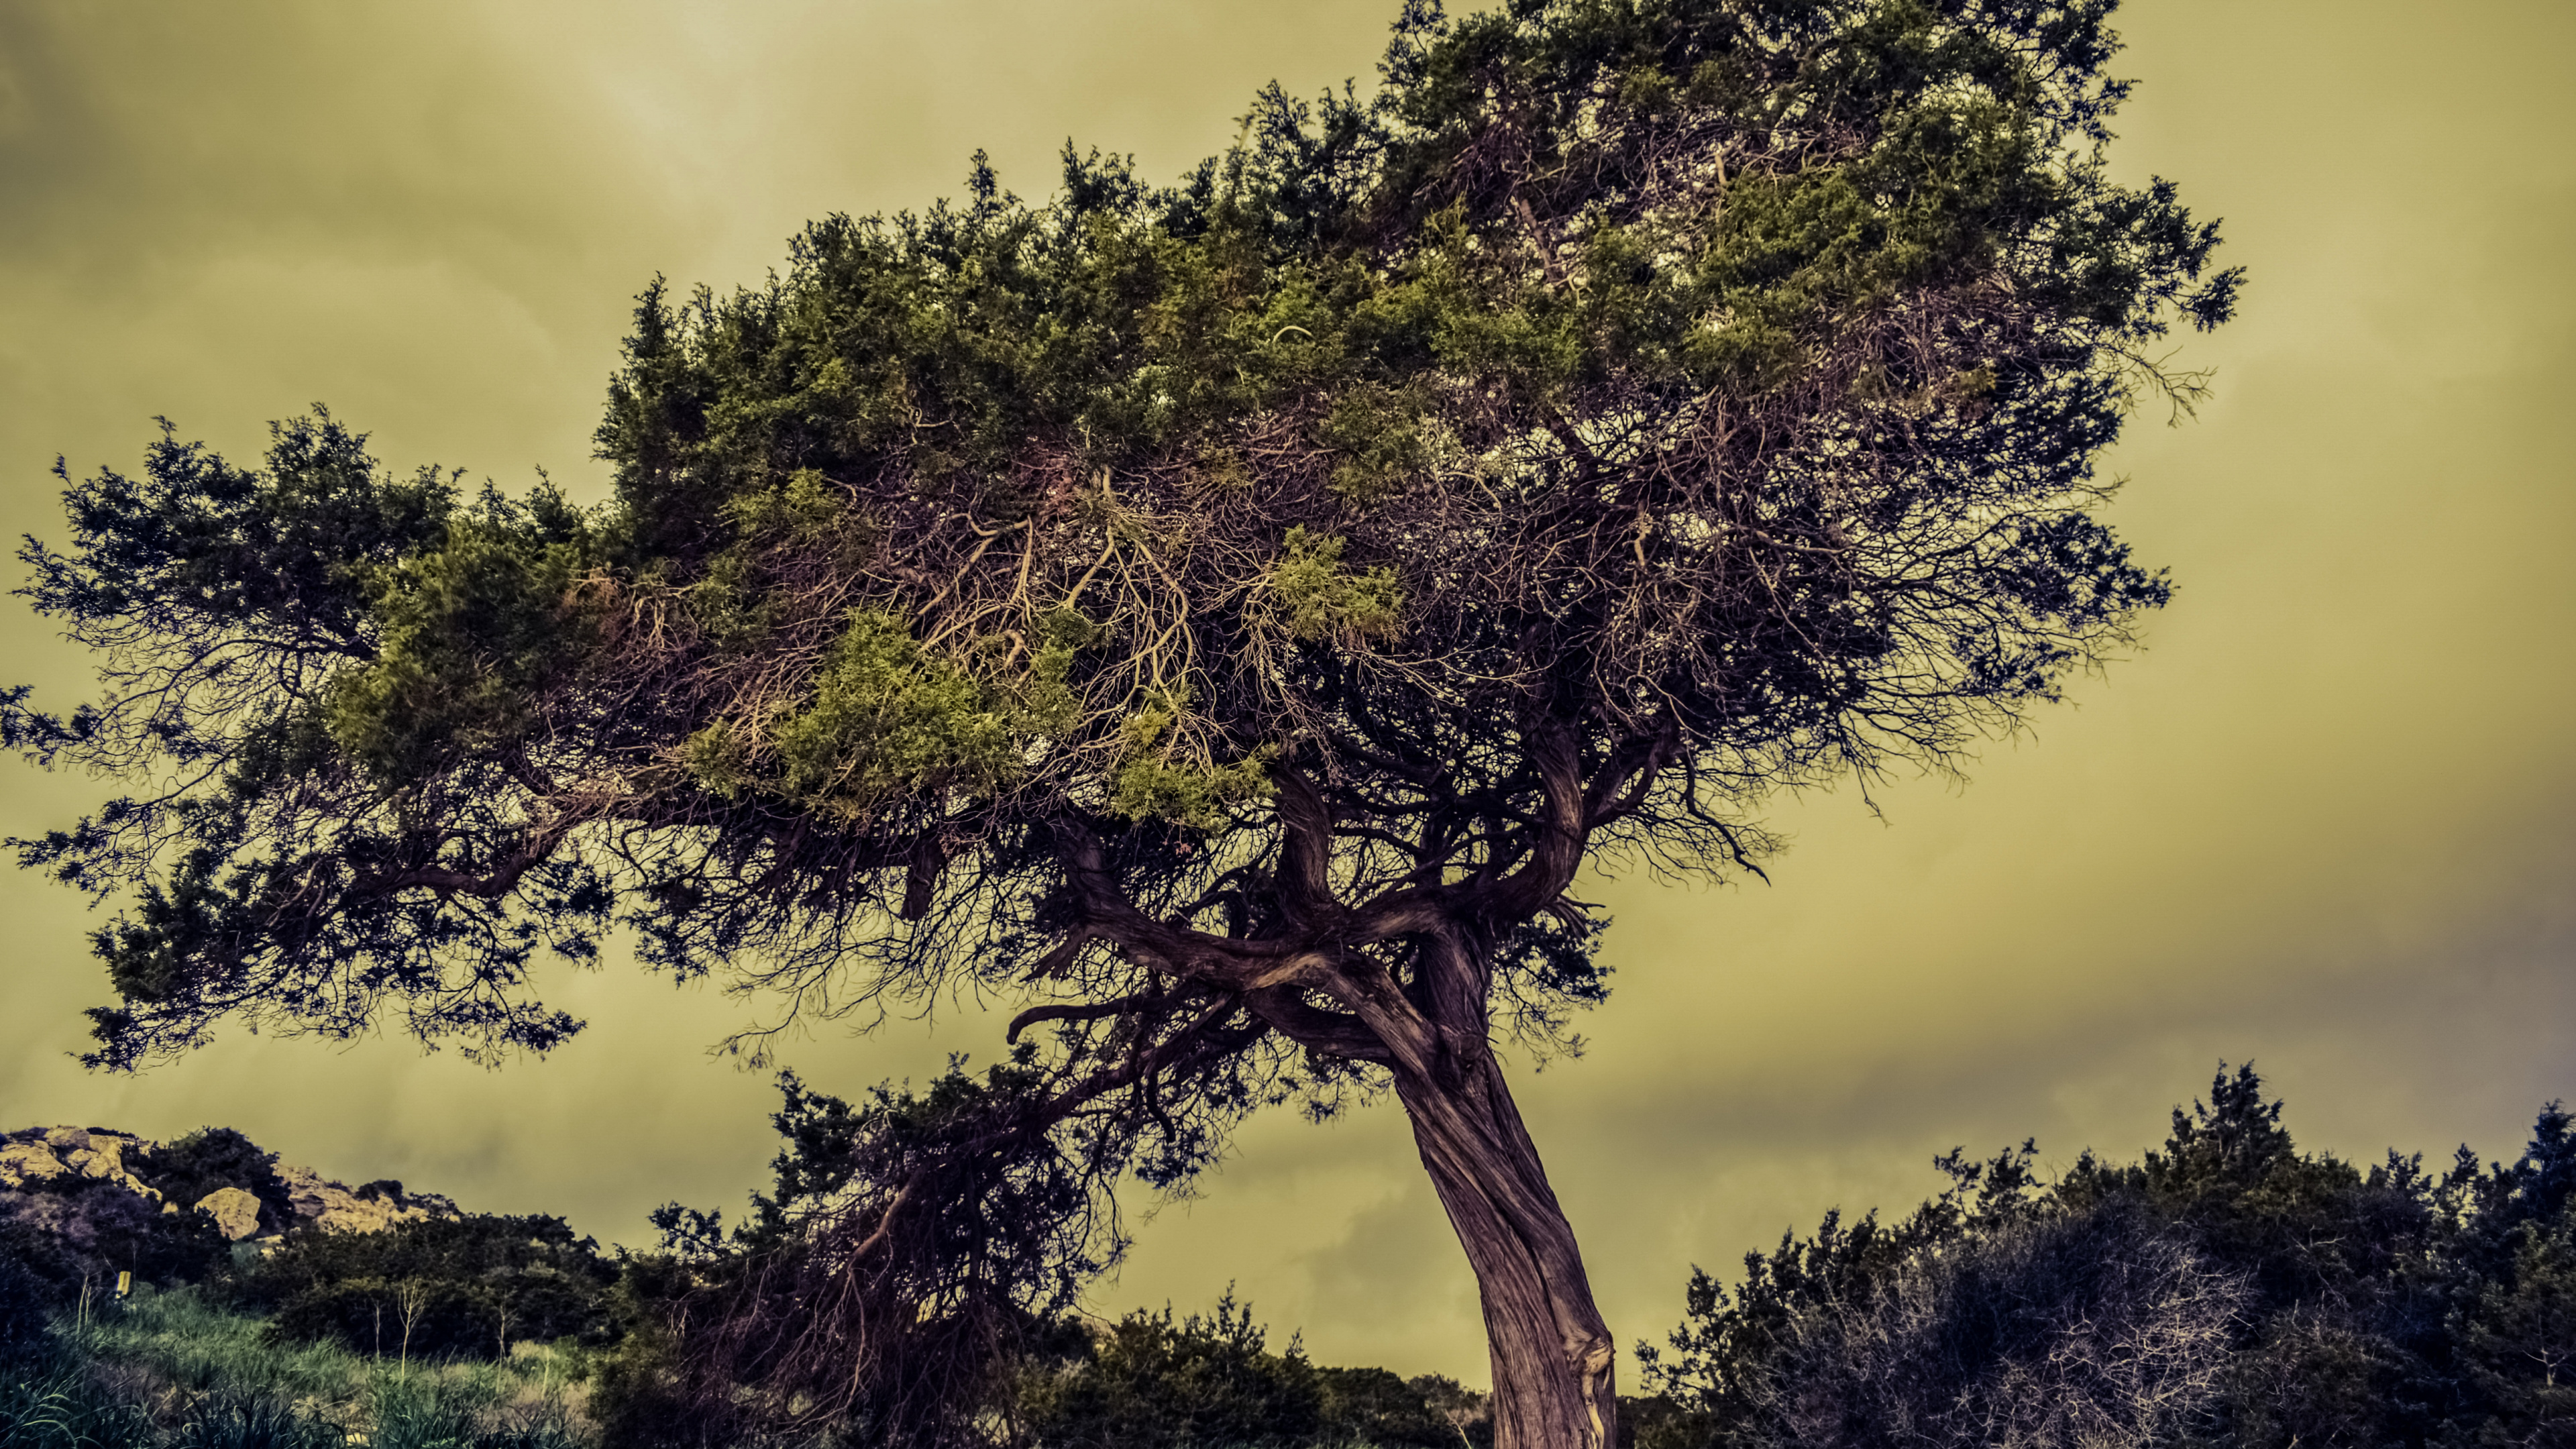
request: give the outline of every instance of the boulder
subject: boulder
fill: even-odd
[[[111,1181],[153,1202],[159,1202],[163,1194],[136,1176],[126,1163],[125,1154],[130,1149],[148,1147],[138,1139],[95,1131],[85,1133],[86,1146],[57,1154],[64,1165],[84,1176]]]
[[[281,1163],[276,1170],[289,1195],[296,1220],[331,1231],[380,1231],[403,1222],[460,1216],[453,1203],[435,1194],[405,1194],[397,1184],[371,1184],[356,1190],[302,1167]]]
[[[69,1170],[46,1143],[39,1141],[10,1141],[0,1147],[0,1186],[15,1187],[29,1181],[65,1175]]]
[[[238,1242],[256,1235],[260,1229],[260,1201],[252,1192],[236,1187],[226,1187],[209,1194],[196,1203],[197,1210],[211,1215],[227,1239]]]
[[[271,1162],[274,1182],[202,1180],[174,1199],[145,1179],[163,1175],[154,1162],[163,1144],[120,1132],[63,1125],[0,1133],[0,1229],[14,1226],[55,1245],[74,1264],[72,1282],[84,1271],[107,1271],[128,1266],[132,1243],[169,1232],[150,1225],[201,1208],[225,1238],[234,1242],[302,1226],[342,1232],[380,1231],[406,1222],[461,1218],[457,1204],[437,1194],[410,1192],[389,1179],[354,1188],[296,1165]],[[203,1241],[184,1231],[178,1240]]]

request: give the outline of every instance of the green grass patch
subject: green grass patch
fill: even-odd
[[[576,1449],[597,1439],[583,1411],[588,1397],[588,1354],[527,1343],[503,1361],[361,1354],[336,1343],[280,1343],[264,1331],[266,1320],[226,1308],[192,1288],[162,1291],[139,1287],[128,1302],[58,1321],[56,1350],[0,1373],[0,1449]]]

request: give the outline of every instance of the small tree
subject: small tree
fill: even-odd
[[[1688,874],[1752,868],[1768,843],[1744,812],[1772,789],[1910,761],[1941,767],[2113,650],[2166,591],[2095,518],[2095,464],[2142,382],[2180,390],[2143,352],[2176,320],[2223,321],[2237,283],[2162,181],[2140,191],[2107,179],[2109,0],[1521,0],[1455,23],[1410,0],[1373,99],[1260,97],[1236,146],[1164,190],[1068,148],[1061,196],[1023,205],[978,161],[964,206],[808,228],[783,279],[728,298],[646,291],[598,440],[618,479],[606,508],[460,494],[451,475],[388,476],[325,414],[279,427],[265,469],[239,469],[166,431],[141,477],[68,478],[73,549],[29,547],[35,604],[106,658],[107,699],[66,718],[10,705],[7,738],[35,755],[170,780],[23,850],[29,864],[136,905],[97,938],[122,1002],[96,1013],[99,1064],[122,1069],[199,1041],[222,1016],[346,1036],[381,1018],[485,1052],[551,1047],[579,1026],[528,994],[541,950],[587,961],[616,921],[683,977],[723,967],[810,1017],[963,987],[1023,997],[1008,1065],[870,1108],[833,1178],[772,1241],[801,1243],[793,1323],[744,1328],[733,1363],[774,1403],[838,1415],[871,1392],[868,1364],[929,1326],[1060,1301],[1119,1246],[1106,1192],[1122,1174],[1182,1184],[1258,1106],[1392,1090],[1482,1287],[1503,1449],[1613,1441],[1612,1342],[1495,1052],[1498,1026],[1544,1047],[1605,987],[1590,954],[1600,923],[1566,893],[1595,854]]]

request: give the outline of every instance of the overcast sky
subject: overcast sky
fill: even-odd
[[[1831,1208],[1906,1207],[1936,1186],[1932,1154],[2037,1138],[2047,1161],[2141,1152],[2222,1061],[2256,1060],[2303,1142],[2349,1155],[2514,1151],[2543,1100],[2576,1094],[2576,566],[2575,415],[2576,9],[2559,0],[2132,0],[2119,169],[2174,178],[2252,274],[2240,321],[2176,359],[2217,373],[2197,422],[2140,417],[2113,462],[2129,484],[2111,516],[2179,591],[2133,658],[1950,781],[1777,800],[1771,821],[1795,839],[1770,881],[1711,890],[1604,881],[1617,992],[1585,1025],[1593,1050],[1517,1086],[1623,1342],[1669,1330],[1692,1262],[1722,1269]],[[54,461],[134,470],[157,416],[247,462],[273,420],[324,401],[397,470],[435,461],[518,488],[542,468],[583,498],[606,489],[588,446],[634,293],[658,271],[682,286],[757,284],[807,218],[918,206],[957,188],[978,145],[1022,195],[1046,195],[1067,136],[1167,177],[1227,143],[1252,92],[1274,77],[1301,93],[1372,74],[1393,0],[884,0],[645,3],[0,0],[0,526],[59,537]],[[557,996],[592,1028],[553,1057],[488,1073],[393,1038],[345,1047],[240,1036],[131,1080],[90,1077],[69,1059],[106,987],[68,892],[0,876],[0,1128],[67,1121],[166,1136],[215,1122],[347,1181],[394,1176],[489,1211],[565,1213],[580,1230],[641,1246],[656,1203],[734,1207],[765,1178],[773,1089],[703,1049],[763,1008],[617,966],[561,979]],[[1228,1283],[1320,1360],[1486,1377],[1472,1284],[1391,1105],[1327,1128],[1262,1121],[1199,1198],[1142,1221],[1134,1259],[1093,1306],[1206,1305]],[[845,1093],[999,1046],[996,1023],[962,1009],[864,1036],[819,1032],[784,1053],[812,1085]],[[6,674],[59,707],[78,697],[86,664],[9,599]],[[0,831],[61,825],[102,786],[0,762]]]

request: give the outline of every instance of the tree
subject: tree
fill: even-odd
[[[96,1012],[97,1063],[123,1069],[196,1042],[223,1016],[344,1036],[384,1018],[482,1052],[548,1048],[578,1027],[528,990],[541,951],[587,961],[620,922],[671,972],[729,970],[810,1017],[965,984],[1026,997],[1005,1066],[872,1108],[839,1181],[794,1224],[821,1294],[740,1363],[771,1403],[847,1412],[870,1381],[848,1365],[974,1305],[1042,1305],[1117,1251],[1113,1182],[1184,1183],[1256,1107],[1392,1090],[1482,1286],[1503,1447],[1610,1443],[1613,1343],[1495,1052],[1498,1027],[1545,1046],[1605,989],[1575,877],[1594,858],[1689,874],[1753,868],[1769,843],[1748,813],[1772,789],[1910,762],[1941,768],[2111,653],[2167,591],[2098,520],[2095,464],[2142,386],[2193,395],[2147,352],[2175,321],[2222,322],[2238,285],[2169,186],[2109,180],[2108,0],[1521,0],[1457,22],[1408,0],[1376,96],[1259,97],[1237,145],[1166,189],[1068,146],[1061,195],[1035,207],[1006,194],[979,156],[963,205],[809,227],[784,278],[728,297],[645,291],[597,440],[617,485],[603,509],[388,474],[327,414],[281,425],[264,469],[238,468],[165,429],[140,478],[65,479],[74,544],[28,548],[34,604],[105,655],[106,700],[64,717],[10,699],[6,738],[32,754],[157,780],[76,827],[21,846],[28,864],[134,905],[97,939],[122,1002]]]

